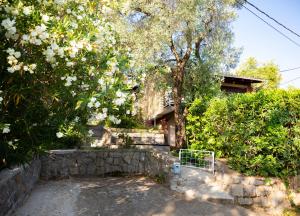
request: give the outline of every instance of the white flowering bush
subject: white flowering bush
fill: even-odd
[[[61,0],[5,0],[0,2],[0,91],[0,143],[0,168],[16,162],[21,162],[30,158],[35,152],[48,148],[53,148],[53,143],[67,143],[71,145],[77,144],[82,137],[92,134],[86,130],[85,126],[88,121],[109,122],[116,125],[121,123],[121,115],[130,115],[131,103],[131,84],[133,80],[129,75],[131,63],[127,53],[119,44],[119,40],[106,15],[111,1]]]

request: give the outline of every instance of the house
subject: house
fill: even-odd
[[[140,108],[145,119],[147,120],[148,124],[152,124],[154,126],[160,126],[164,132],[166,145],[175,146],[175,130],[174,107],[174,102],[172,98],[172,94],[170,89],[166,91],[161,91],[155,86],[155,82],[149,82],[144,90],[144,96],[140,102]],[[263,80],[253,78],[241,77],[230,75],[223,75],[221,86],[221,90],[229,94],[232,93],[245,93],[254,91],[253,84],[263,83]]]

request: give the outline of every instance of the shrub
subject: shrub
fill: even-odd
[[[289,175],[294,175],[299,172],[300,164],[300,90],[271,90],[267,91],[261,91],[256,93],[238,94],[231,95],[227,97],[213,99],[206,107],[197,99],[190,109],[190,113],[187,118],[188,122],[187,127],[187,134],[192,149],[202,149],[215,151],[217,157],[227,157],[231,167],[246,174],[252,175],[271,176],[283,177]]]
[[[130,107],[131,95],[128,91],[134,81],[132,77],[131,62],[127,51],[121,48],[118,36],[108,21],[109,14],[107,12],[112,3],[108,1],[104,2],[76,0],[72,1],[64,0],[45,1],[27,0],[2,0],[0,4],[0,105],[0,169],[9,165],[26,161],[34,154],[44,150],[59,147],[71,147],[78,145],[83,137],[87,135],[86,123],[90,119],[96,119],[102,122],[109,121],[119,125],[122,112]]]

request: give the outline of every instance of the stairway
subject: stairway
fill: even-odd
[[[91,141],[85,144],[85,147],[105,147],[118,146],[124,144],[124,140],[119,136],[125,135],[130,141],[133,145],[144,146],[165,146],[164,134],[159,130],[134,129],[111,128],[106,128],[99,126],[91,126],[90,128],[93,132],[93,136],[91,137]]]

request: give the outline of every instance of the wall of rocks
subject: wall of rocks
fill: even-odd
[[[18,206],[29,196],[31,191],[35,185],[36,182],[38,181],[41,167],[41,163],[39,159],[34,159],[31,163],[18,167],[11,169],[6,169],[0,172],[0,216],[3,216],[11,213],[11,210]]]
[[[86,150],[56,150],[50,151],[48,155],[41,157],[42,166],[41,173],[41,179],[55,179],[73,177],[104,176],[113,175],[144,175],[155,176],[163,174],[167,176],[170,172],[170,168],[174,161],[168,156],[158,152],[138,149],[102,149],[94,151]]]
[[[273,178],[249,177],[243,176],[239,176],[227,174],[216,174],[216,180],[223,183],[223,185],[229,192],[234,198],[235,203],[243,206],[254,207],[260,207],[269,209],[275,216],[277,212],[281,213],[284,208],[289,207],[289,202],[287,198],[286,188],[284,184],[281,180]]]

